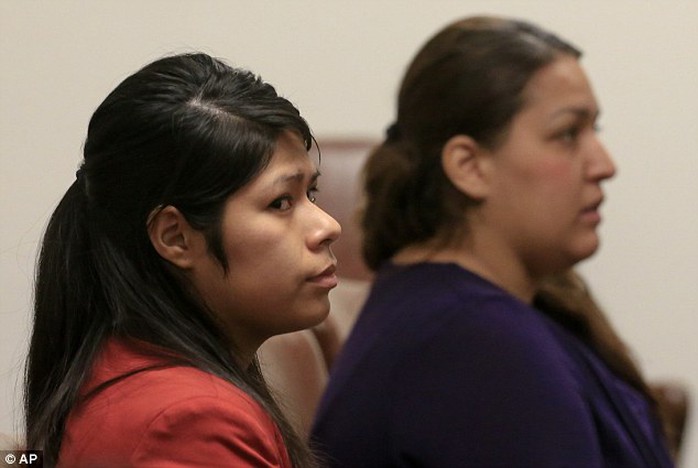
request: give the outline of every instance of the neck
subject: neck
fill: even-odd
[[[229,351],[232,357],[241,368],[247,370],[252,364],[256,356],[258,350],[264,340],[257,340],[245,339],[248,337],[242,336],[239,333],[235,335],[231,335],[230,347]]]
[[[392,259],[394,263],[405,265],[425,262],[442,263],[454,263],[474,273],[491,282],[526,303],[531,304],[537,288],[537,281],[528,274],[526,270],[520,262],[514,261],[516,257],[503,249],[494,249],[484,243],[478,244],[472,240],[467,240],[457,244],[446,246],[439,246],[434,242],[429,242],[422,244],[409,246],[399,251]]]

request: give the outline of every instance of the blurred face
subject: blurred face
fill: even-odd
[[[491,151],[492,191],[485,204],[494,234],[520,262],[523,269],[534,277],[551,273],[564,269],[593,254],[599,245],[597,229],[601,221],[600,207],[604,197],[601,183],[615,174],[615,168],[608,154],[598,138],[595,126],[599,111],[597,103],[589,83],[577,60],[568,56],[562,56],[533,75],[523,92],[524,104],[522,109],[513,119],[504,143]]]
[[[336,261],[329,247],[339,237],[341,229],[338,223],[314,203],[314,195],[317,189],[318,172],[296,134],[285,133],[278,139],[275,151],[268,167],[254,179],[231,196],[225,206],[222,219],[222,241],[229,267],[227,274],[210,254],[201,259],[193,274],[194,284],[208,305],[219,315],[234,343],[243,351],[253,352],[268,337],[313,326],[322,321],[329,312],[328,292],[338,284],[335,272]]]

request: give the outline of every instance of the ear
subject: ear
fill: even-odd
[[[151,243],[161,257],[181,269],[188,269],[192,267],[195,259],[202,250],[202,242],[204,251],[206,247],[203,235],[199,232],[192,228],[182,213],[175,207],[169,205],[164,208],[153,211],[148,221],[148,232]]]
[[[489,190],[486,167],[487,161],[483,150],[474,139],[465,135],[455,135],[448,140],[442,149],[441,159],[443,169],[447,177],[458,190],[475,200],[483,200],[487,195]]]

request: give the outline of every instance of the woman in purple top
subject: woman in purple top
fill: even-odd
[[[435,35],[419,52],[408,69],[400,90],[396,123],[390,127],[386,141],[373,152],[365,169],[364,258],[377,273],[372,292],[334,369],[314,425],[313,438],[333,466],[356,467],[407,466],[444,467],[476,466],[491,467],[672,467],[653,398],[607,321],[591,320],[574,297],[550,286],[550,277],[573,284],[569,269],[598,250],[602,182],[614,176],[615,166],[595,132],[600,108],[579,61],[581,53],[569,43],[529,23],[481,16],[456,22]]]

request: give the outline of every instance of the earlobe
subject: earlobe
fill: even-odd
[[[483,200],[488,194],[488,186],[486,172],[483,167],[486,162],[483,158],[483,151],[476,141],[467,135],[455,135],[448,140],[442,150],[442,167],[447,177],[458,190],[474,200]]]
[[[197,246],[199,233],[193,229],[182,214],[176,207],[168,206],[156,209],[150,216],[148,222],[148,232],[151,243],[161,257],[179,268],[186,269],[191,268],[198,250]]]

